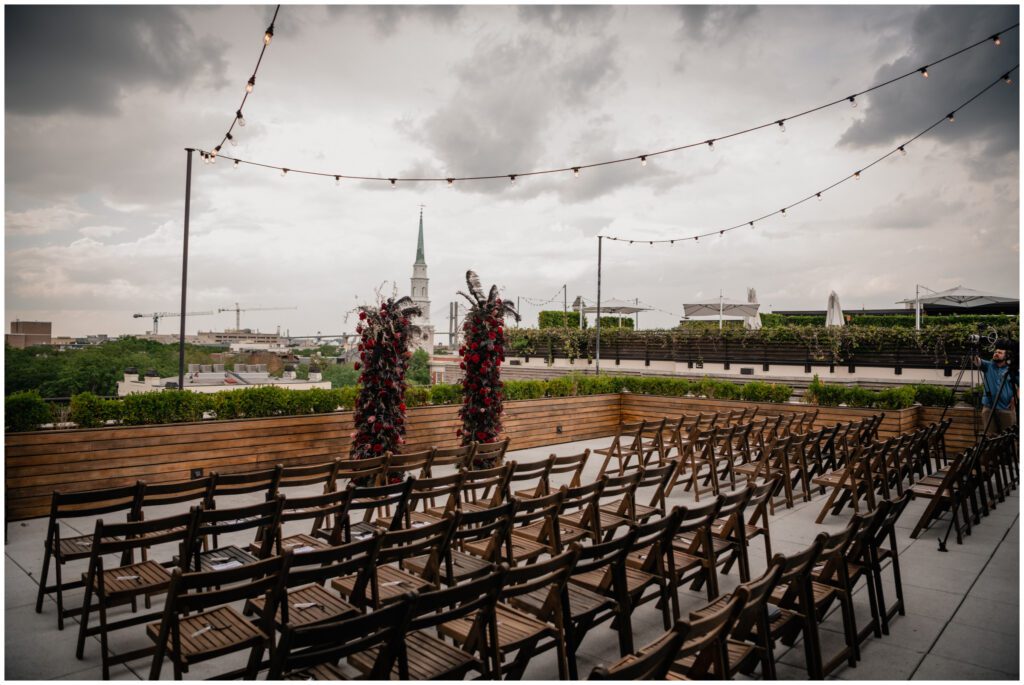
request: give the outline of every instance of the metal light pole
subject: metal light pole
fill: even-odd
[[[567,310],[567,284],[563,284],[563,325],[568,329]]]
[[[182,264],[181,299],[181,308],[179,342],[179,361],[178,388],[182,390],[184,385],[185,353],[186,307],[188,260],[189,228],[190,214],[191,180],[193,148],[185,148],[187,153],[184,219],[183,253]]]
[[[603,236],[598,235],[598,259],[597,282],[597,300],[596,349],[596,367],[595,374],[600,375],[600,349],[601,317],[601,284],[602,262],[602,240]]]

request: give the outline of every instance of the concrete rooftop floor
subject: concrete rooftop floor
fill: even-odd
[[[945,525],[934,526],[915,540],[908,535],[926,505],[922,499],[911,502],[897,526],[907,614],[893,620],[890,636],[869,637],[862,648],[862,659],[855,668],[844,666],[830,677],[847,680],[969,679],[1018,680],[1020,671],[1019,548],[1019,493],[1015,491],[958,546],[951,537],[948,553],[938,552],[936,541],[945,530]],[[78,621],[69,618],[64,631],[58,631],[53,597],[47,597],[42,614],[35,613],[34,606],[42,560],[46,519],[9,523],[5,557],[5,679],[50,679],[98,680],[100,676],[99,638],[89,638],[83,661],[75,658]],[[792,553],[806,547],[820,530],[841,530],[850,515],[829,516],[821,526],[813,522],[825,499],[819,494],[809,503],[798,502],[793,509],[777,508],[770,522],[773,552]],[[618,654],[616,633],[606,623],[588,632],[578,652],[579,673],[585,678],[597,663],[614,661]],[[650,602],[633,613],[634,639],[638,649],[663,633],[660,613]],[[799,640],[793,648],[777,645],[779,679],[806,679],[804,652]],[[512,452],[508,458],[529,462],[551,453],[570,454],[607,445],[608,438]],[[843,644],[840,611],[834,609],[820,629],[826,659]],[[150,644],[141,626],[110,634],[112,651],[123,652]],[[553,651],[536,656],[524,676],[528,679],[558,679]],[[242,657],[220,659],[193,667],[185,677],[197,680],[245,663]],[[151,659],[142,659],[112,668],[114,679],[147,678]],[[767,565],[760,537],[752,543],[749,552],[753,577],[758,577]],[[862,582],[854,600],[858,627],[863,627],[870,616],[866,591]],[[683,613],[706,605],[706,595],[681,588]],[[677,486],[670,498],[670,505],[692,503],[692,494]],[[739,582],[737,567],[719,580],[723,592],[730,590]],[[64,535],[91,534],[93,521],[84,521]],[[601,462],[593,457],[584,472],[584,481],[597,475]],[[885,572],[886,598],[891,602],[895,597],[890,573]],[[68,565],[65,579],[85,569],[85,561]],[[67,607],[80,604],[81,590],[66,594]],[[226,506],[236,506],[260,499],[239,497]],[[127,606],[112,610],[111,621],[128,612]],[[165,661],[162,678],[171,679],[170,663]],[[250,541],[223,536],[222,543]],[[152,511],[150,517],[175,513]],[[284,533],[307,532],[288,528]]]

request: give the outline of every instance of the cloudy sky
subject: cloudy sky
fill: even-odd
[[[381,176],[505,174],[594,162],[718,137],[837,99],[936,59],[1019,21],[1017,7],[889,6],[311,7],[283,6],[235,147],[223,150],[243,159],[339,174]],[[998,47],[988,44],[883,90],[786,125],[649,161],[527,179],[455,184],[375,184],[291,175],[221,163],[194,164],[188,308],[298,306],[297,310],[243,313],[243,326],[301,334],[352,331],[346,313],[379,290],[408,292],[420,204],[424,205],[433,322],[446,331],[448,306],[469,267],[510,295],[546,300],[567,283],[569,297],[596,298],[597,235],[668,239],[731,225],[777,210],[859,169],[934,122],[1019,61],[1019,31],[1013,30]],[[5,318],[52,320],[55,335],[142,333],[152,325],[132,313],[178,310],[186,147],[212,148],[230,124],[259,51],[273,7],[5,7],[6,25]],[[683,300],[757,291],[766,309],[824,308],[831,288],[847,309],[894,306],[920,283],[937,290],[958,285],[1012,295],[1019,293],[1019,77],[995,89],[898,155],[814,202],[723,238],[656,246],[604,242],[603,297],[636,298],[658,309],[641,317],[641,325],[670,326],[678,320]],[[234,314],[190,318],[188,330],[232,327]],[[523,314],[535,325],[538,308],[523,303]]]

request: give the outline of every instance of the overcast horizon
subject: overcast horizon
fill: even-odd
[[[501,174],[595,162],[710,139],[832,101],[932,61],[1019,21],[1018,6],[284,6],[244,112],[247,124],[221,152],[247,160],[332,173],[391,177]],[[298,310],[242,312],[242,327],[300,334],[353,332],[353,307],[374,301],[376,289],[408,294],[422,203],[433,325],[447,332],[447,312],[469,268],[513,298],[549,299],[567,283],[568,298],[597,299],[597,234],[657,241],[718,229],[778,210],[860,169],[950,111],[1019,62],[1019,29],[1003,34],[1001,46],[986,44],[929,69],[929,78],[909,78],[844,105],[733,139],[636,163],[506,181],[397,185],[290,175],[255,168],[193,162],[188,311],[297,306]],[[53,321],[53,335],[144,333],[153,322],[131,314],[179,310],[186,147],[213,148],[228,128],[257,58],[274,6],[8,6],[6,20],[5,326],[15,319]],[[675,326],[685,301],[724,296],[744,300],[747,287],[756,287],[763,310],[824,309],[833,289],[845,310],[899,307],[919,283],[937,291],[959,285],[1008,296],[1019,296],[1019,71],[1012,86],[999,85],[899,154],[812,202],[724,237],[653,246],[603,241],[602,299],[637,299],[657,309],[640,314],[642,328]],[[234,312],[188,318],[187,332],[234,327]],[[524,325],[536,326],[538,306],[523,304]],[[162,332],[178,331],[177,319],[164,319]]]

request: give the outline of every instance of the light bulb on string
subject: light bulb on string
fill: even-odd
[[[227,139],[232,146],[237,146],[237,140],[231,133],[227,133],[226,136]]]
[[[281,171],[281,175],[282,177],[286,177],[288,173],[289,170],[286,168],[282,168]]]
[[[274,33],[274,28],[272,23],[267,29],[265,33],[264,38],[265,45],[269,45],[271,43]]]
[[[955,118],[954,113],[950,112],[946,117],[949,122],[955,122]]]
[[[785,124],[784,120],[780,120],[776,123],[779,127],[780,132],[784,133],[786,130]]]
[[[786,209],[784,208],[782,209],[781,210],[781,215],[784,217],[788,216],[787,215]]]
[[[927,78],[929,77],[929,73],[927,69],[927,67],[923,67],[919,69],[919,72],[923,78]]]
[[[517,179],[516,175],[509,175],[510,185],[514,187],[516,184],[516,179]]]
[[[233,164],[233,167],[234,169],[238,169],[240,165],[240,164],[239,160],[236,159]]]
[[[573,167],[572,170],[575,178],[579,178],[580,175],[580,171],[579,167]]]
[[[248,81],[245,89],[247,93],[252,93],[254,88],[255,82],[255,75],[252,75]]]
[[[207,154],[206,153],[202,153],[202,157],[204,165],[205,164],[209,164],[209,158]]]
[[[214,148],[212,152],[210,153],[213,158],[217,158],[216,157],[220,150],[220,145],[219,145]]]
[[[1004,83],[1008,84],[1012,84],[1013,82],[1009,72],[1003,76]]]
[[[907,153],[904,146],[900,145],[898,149],[901,154],[904,158],[907,154]]]
[[[999,34],[996,34],[992,36],[992,40],[995,46],[999,46],[1003,43]]]
[[[860,180],[861,174],[862,173],[858,170],[857,172],[856,170],[853,176],[855,180]]]
[[[821,192],[817,192],[819,193],[816,193],[816,197],[819,202],[822,201],[822,196]]]
[[[753,221],[749,221],[751,222],[748,222],[751,229],[753,230],[755,227],[755,225]]]
[[[244,127],[246,124],[244,117],[240,109],[236,113],[236,119],[239,126]]]
[[[341,184],[341,177],[336,175],[334,178],[335,180],[335,184],[336,186],[340,186]]]
[[[707,141],[707,145],[708,145],[710,150],[713,151],[714,149],[714,142],[716,142],[712,139]]]
[[[857,107],[857,103],[855,97],[856,96],[851,96],[847,99],[850,103],[852,108],[856,108]]]
[[[397,187],[396,182],[397,184],[397,179],[395,178],[390,178],[389,180],[391,188],[394,189]]]
[[[647,159],[646,155],[642,155],[639,159],[640,159],[642,168],[647,166]]]

